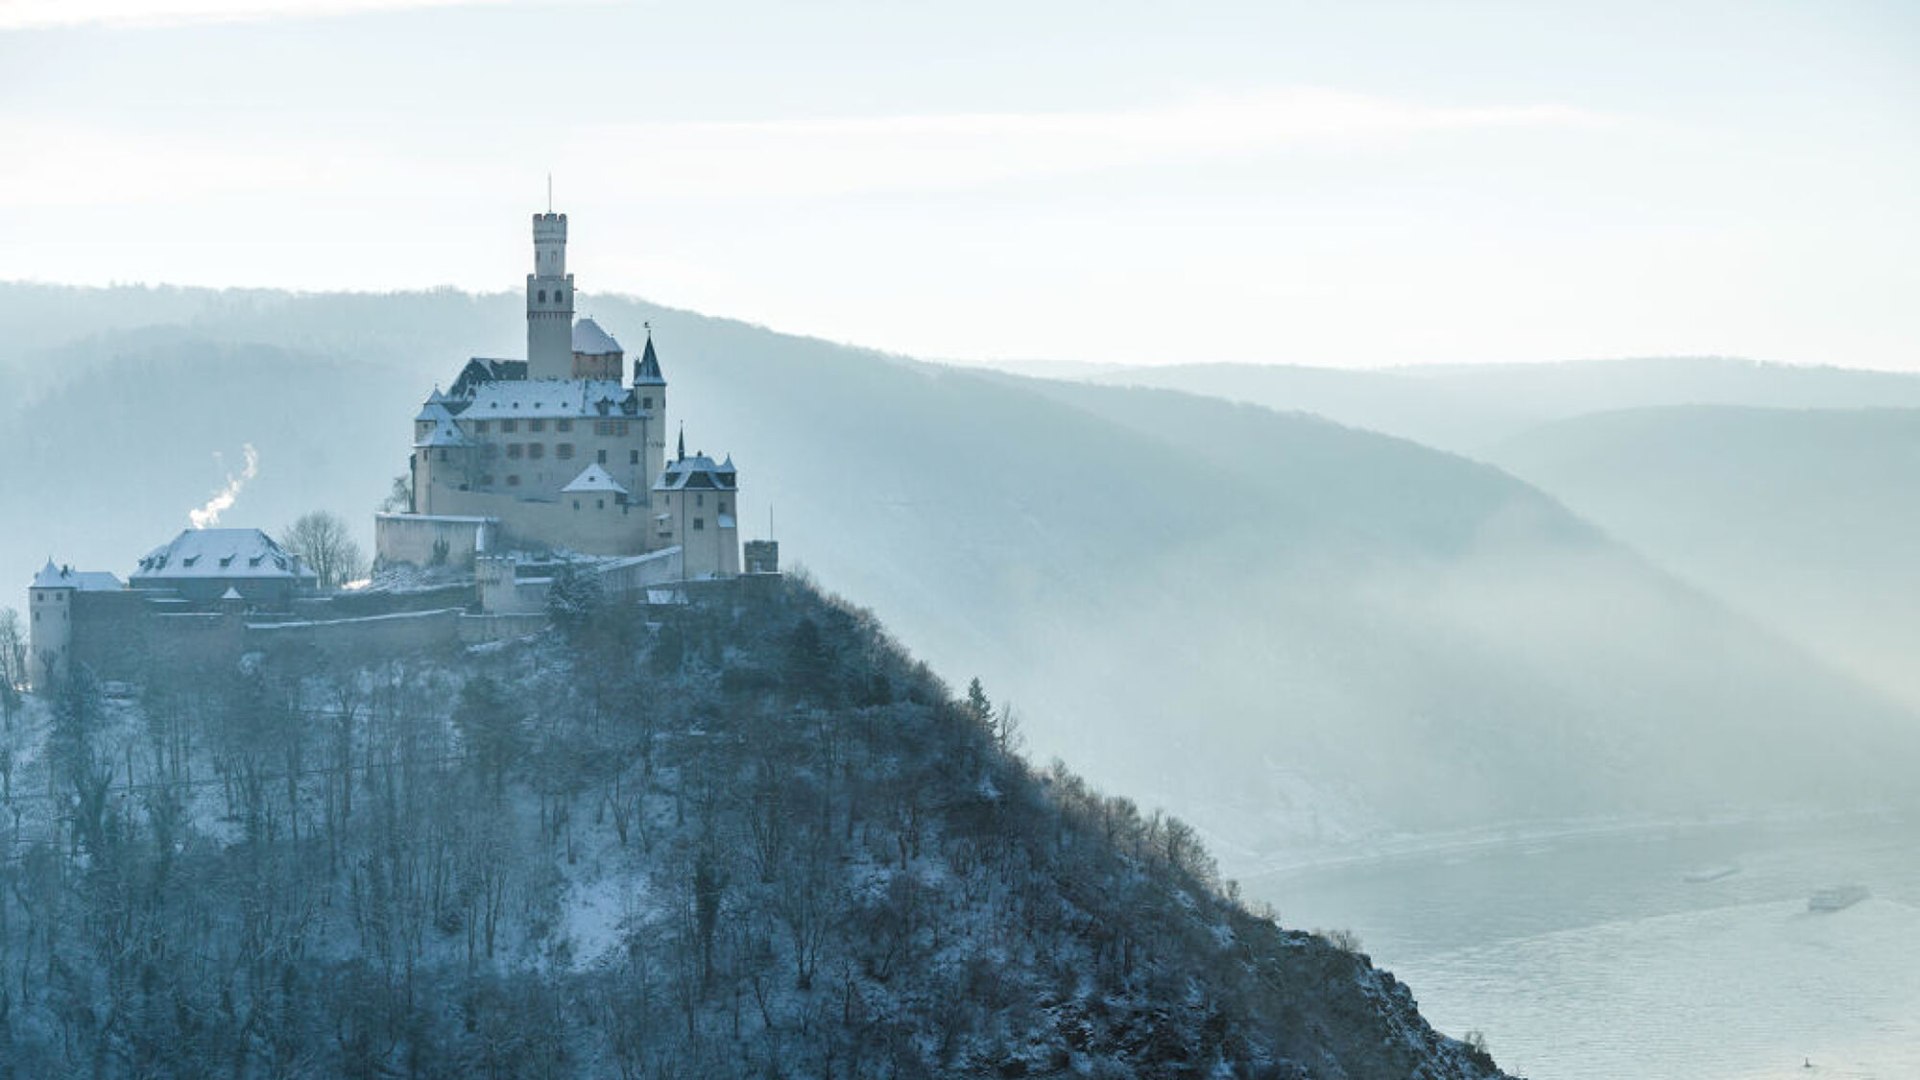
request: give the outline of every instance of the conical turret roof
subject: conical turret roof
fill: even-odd
[[[634,384],[664,385],[665,383],[649,330],[642,357],[635,365]]]

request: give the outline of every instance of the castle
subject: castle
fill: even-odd
[[[258,529],[190,529],[144,556],[125,584],[114,574],[46,564],[29,585],[29,683],[43,690],[80,663],[106,679],[129,676],[156,662],[182,669],[230,661],[249,651],[278,648],[377,654],[407,647],[470,644],[527,633],[544,624],[548,590],[560,565],[597,576],[606,593],[671,604],[689,588],[718,587],[741,574],[738,471],[731,460],[686,453],[683,433],[667,459],[666,384],[650,331],[629,376],[623,346],[589,318],[575,321],[575,279],[566,269],[567,217],[550,211],[533,215],[534,270],[526,279],[527,359],[472,358],[444,393],[436,387],[413,420],[407,510],[375,515],[376,576],[371,586],[325,595],[303,559]],[[747,544],[748,575],[778,573],[778,547],[769,540]]]
[[[541,549],[601,556],[634,556],[678,550],[678,577],[693,580],[739,574],[738,473],[731,461],[686,454],[683,434],[673,460],[666,460],[667,386],[650,332],[628,380],[623,347],[591,319],[575,320],[576,285],[566,266],[567,216],[550,212],[533,215],[534,269],[526,279],[527,359],[472,358],[444,394],[436,387],[415,418],[409,470],[412,498],[409,512],[376,518],[376,552],[383,563],[435,564],[492,551]]]

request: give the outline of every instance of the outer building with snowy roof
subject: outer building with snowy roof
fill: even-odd
[[[298,556],[288,552],[265,533],[251,528],[188,529],[143,557],[125,583],[111,573],[80,571],[48,562],[29,584],[29,682],[42,691],[66,676],[76,663],[100,673],[127,674],[136,671],[144,660],[164,654],[182,657],[181,645],[213,649],[198,655],[220,655],[239,641],[233,634],[240,626],[209,619],[222,612],[243,616],[288,612],[316,591],[317,577]],[[215,640],[223,633],[233,640]]]
[[[226,597],[229,592],[256,608],[281,612],[291,607],[294,596],[316,590],[317,574],[297,555],[288,552],[262,530],[250,528],[184,529],[176,538],[143,556],[128,582],[132,588],[171,591],[189,604],[204,605]]]
[[[566,271],[567,215],[550,213],[533,215],[535,267],[527,279],[527,359],[474,358],[465,364],[446,393],[436,388],[415,417],[409,467],[412,501],[407,513],[376,518],[376,550],[382,564],[419,562],[423,550],[458,559],[488,551],[557,551],[599,556],[631,556],[685,546],[684,575],[690,579],[738,574],[738,477],[731,464],[692,466],[683,455],[670,463],[666,457],[667,386],[651,334],[629,374],[624,349],[616,338],[590,318],[575,319],[574,277]],[[698,483],[690,499],[676,493],[689,482]],[[475,520],[488,523],[476,535]]]

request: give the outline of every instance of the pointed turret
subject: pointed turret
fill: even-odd
[[[649,330],[642,357],[636,362],[633,380],[634,385],[666,385],[664,380]]]

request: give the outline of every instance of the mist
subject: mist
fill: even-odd
[[[1030,378],[924,363],[610,296],[592,297],[590,314],[622,332],[650,321],[691,450],[733,455],[752,482],[739,512],[748,536],[775,530],[790,566],[877,616],[891,634],[954,686],[975,677],[1018,718],[1030,761],[1061,760],[1096,783],[1192,821],[1229,875],[1282,910],[1346,887],[1304,868],[1368,864],[1415,874],[1429,857],[1509,859],[1514,845],[1559,845],[1560,857],[1671,876],[1670,850],[1741,828],[1800,830],[1755,844],[1828,845],[1911,814],[1920,725],[1885,653],[1869,655],[1858,621],[1801,619],[1743,587],[1764,572],[1713,573],[1713,548],[1654,543],[1662,501],[1609,502],[1596,492],[1645,491],[1655,463],[1583,442],[1583,457],[1540,450],[1557,431],[1540,372],[1479,369],[1445,375],[1490,400],[1535,402],[1470,457],[1359,423],[1411,407],[1394,384],[1334,419],[1169,389]],[[0,501],[36,511],[0,541],[22,581],[43,558],[118,572],[177,529],[183,506],[277,531],[307,509],[338,510],[369,544],[370,514],[404,465],[409,417],[460,356],[509,352],[517,298],[449,293],[339,296],[217,291],[69,290],[6,286],[0,309],[36,347],[7,367],[22,388],[0,439],[12,470]],[[1410,933],[1411,912],[1315,912],[1398,944],[1400,963],[1434,964],[1435,945]],[[1657,406],[1699,394],[1699,366],[1680,363],[1666,392],[1651,361],[1636,366],[1634,400]],[[181,462],[208,461],[241,445],[247,458],[214,497]],[[1699,512],[1756,536],[1788,537],[1765,521],[1732,522],[1708,498],[1731,487],[1700,481]],[[1871,461],[1884,441],[1826,438],[1820,445]],[[67,433],[91,424],[115,431],[112,443],[76,444]],[[1901,904],[1911,883],[1890,878],[1874,902]],[[1801,380],[1801,371],[1757,369],[1742,380]],[[88,332],[62,341],[46,309]],[[1647,838],[1640,848],[1592,850],[1624,834]],[[1855,528],[1879,520],[1856,499]],[[1800,546],[1809,567],[1837,562]],[[1534,390],[1498,393],[1507,375]],[[1896,941],[1913,930],[1894,912]]]

